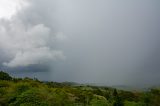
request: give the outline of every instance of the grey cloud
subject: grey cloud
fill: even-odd
[[[2,19],[0,21],[1,25],[0,26],[0,47],[2,50],[3,51],[8,52],[8,57],[10,57],[10,59],[3,61],[3,65],[5,66],[12,67],[27,66],[35,64],[44,64],[55,60],[59,58],[63,59],[66,56],[64,56],[62,51],[60,50],[56,50],[53,48],[52,48],[51,44],[53,44],[56,39],[56,34],[52,32],[52,28],[48,26],[45,26],[45,22],[43,21],[38,21],[41,23],[36,23],[34,24],[31,22],[24,21],[18,14],[14,16],[10,19],[8,20],[7,18],[6,20]],[[28,10],[33,7],[32,6],[32,3],[30,6],[23,9],[18,13],[29,11],[30,14],[21,14],[21,16],[26,18],[27,19],[31,18],[29,17],[35,15],[40,16],[37,12],[37,11],[32,14],[32,12]],[[40,19],[34,19],[34,17],[32,21],[35,21]]]
[[[6,65],[11,66],[23,66],[37,63],[44,64],[49,67],[51,79],[57,81],[68,81],[102,83],[112,85],[118,84],[143,85],[147,85],[160,84],[155,80],[159,79],[160,73],[160,57],[159,53],[160,31],[160,10],[159,6],[160,2],[157,0],[121,0],[123,1],[115,0],[100,0],[102,1],[94,0],[53,0],[55,1],[47,0],[34,0],[28,1],[31,5],[27,8],[25,8],[18,12],[16,16],[10,21],[1,22],[1,26],[0,37],[4,39],[0,41],[4,46],[0,46],[3,52],[10,51],[6,56],[8,60],[1,62]],[[62,61],[51,61],[58,57],[63,59],[65,54],[66,59]],[[30,36],[26,42],[17,42],[17,40],[22,41],[26,36]],[[13,40],[9,37],[2,37],[2,35],[9,35],[14,34]],[[15,46],[3,41],[6,41],[18,44]],[[37,55],[32,55],[36,52],[41,53]],[[39,74],[39,76],[44,78],[45,76]],[[2,54],[0,58],[4,58]],[[19,36],[23,34],[25,36]],[[32,66],[31,70],[34,69]]]

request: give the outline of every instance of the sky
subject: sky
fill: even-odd
[[[67,81],[83,83],[94,83],[106,85],[129,85],[140,86],[138,85],[147,86],[160,85],[160,61],[160,19],[160,0],[102,0],[44,0],[0,0],[0,69],[8,72],[15,77],[35,77],[41,80],[57,81],[60,82]]]

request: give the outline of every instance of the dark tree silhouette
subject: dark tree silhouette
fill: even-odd
[[[12,78],[9,74],[4,72],[5,71],[0,71],[0,80],[12,80]]]

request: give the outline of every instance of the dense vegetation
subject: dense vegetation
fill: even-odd
[[[107,87],[101,87],[85,85],[80,85],[73,83],[67,83],[47,82],[43,82],[36,80],[38,79],[22,78],[24,79],[18,78],[14,78],[10,77],[7,73],[1,71],[0,74],[0,106],[160,106],[160,89],[152,89],[148,91],[143,92],[139,92],[133,91],[134,92],[119,90],[117,90],[113,88]]]

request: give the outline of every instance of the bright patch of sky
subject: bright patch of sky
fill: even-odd
[[[23,7],[28,5],[26,1],[25,3],[25,0],[0,0],[0,18],[4,18],[9,19],[15,14],[17,14],[15,13]]]

